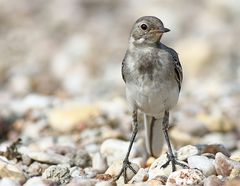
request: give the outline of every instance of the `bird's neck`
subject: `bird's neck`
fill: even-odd
[[[161,42],[151,43],[145,43],[147,42],[143,43],[145,42],[140,43],[136,41],[132,41],[132,43],[130,40],[129,45],[129,50],[134,50],[138,49],[141,50],[145,50],[147,48],[149,49],[158,47],[160,43]]]

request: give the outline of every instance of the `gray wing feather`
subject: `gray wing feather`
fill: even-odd
[[[179,91],[180,91],[183,78],[183,75],[181,63],[180,64],[179,58],[177,52],[173,49],[162,44],[163,49],[164,48],[172,55],[174,64],[175,72],[175,76],[176,80],[178,83]]]
[[[178,83],[179,89],[180,90],[181,90],[181,86],[183,78],[182,67],[177,54],[176,51],[174,55],[172,54],[174,60],[175,68],[175,77]]]
[[[122,73],[122,77],[125,83],[126,83],[126,79],[125,74],[126,72],[125,59],[126,61],[127,51],[122,62],[121,73]]]

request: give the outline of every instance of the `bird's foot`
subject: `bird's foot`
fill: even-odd
[[[128,180],[127,175],[127,171],[128,167],[135,175],[137,173],[135,169],[134,171],[134,169],[131,165],[131,161],[130,163],[128,159],[127,159],[123,161],[122,169],[121,170],[117,177],[115,179],[116,182],[121,176],[122,174],[124,178],[124,182],[126,185],[127,182],[127,178]]]
[[[170,154],[170,156],[167,152],[167,155],[168,161],[161,166],[161,168],[165,168],[169,165],[170,161],[172,165],[172,172],[176,171],[176,165],[178,165],[184,168],[184,169],[188,169],[189,168],[188,165],[185,164],[178,161],[177,162],[177,158],[173,155]]]

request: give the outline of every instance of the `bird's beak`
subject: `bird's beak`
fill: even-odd
[[[165,33],[170,31],[170,29],[166,28],[158,28],[160,29],[155,29],[150,31],[150,33]]]
[[[170,31],[170,29],[166,28],[162,28],[164,29],[160,29],[161,34],[162,33],[165,33]]]

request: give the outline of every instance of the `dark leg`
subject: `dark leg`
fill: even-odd
[[[166,168],[165,167],[169,165],[170,161],[172,164],[172,171],[176,171],[176,165],[179,165],[183,167],[184,168],[188,168],[188,166],[177,161],[176,157],[175,157],[173,152],[172,149],[168,133],[169,121],[169,112],[167,111],[165,111],[163,122],[163,131],[165,138],[168,148],[168,154],[167,152],[168,160],[168,161],[160,167]]]
[[[127,183],[127,168],[128,168],[134,172],[135,174],[137,173],[133,168],[131,165],[131,162],[129,162],[129,155],[134,141],[138,131],[137,115],[137,111],[133,111],[133,116],[132,114],[133,120],[133,130],[130,142],[130,145],[129,145],[127,153],[123,162],[123,165],[121,170],[119,174],[116,178],[117,181],[123,173],[124,179],[124,183]]]

